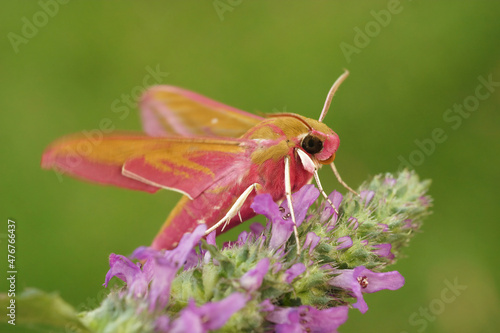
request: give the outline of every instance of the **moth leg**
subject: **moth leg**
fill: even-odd
[[[344,186],[347,190],[359,197],[360,197],[360,194],[359,194],[351,188],[341,179],[340,175],[335,166],[333,162],[330,165],[339,183]]]
[[[334,210],[337,215],[340,213],[333,203],[328,197],[328,196],[323,189],[321,184],[317,170],[315,170],[314,173],[314,177],[318,187],[320,191],[325,199],[330,205]]]
[[[247,188],[238,198],[229,210],[224,217],[211,227],[204,233],[207,235],[218,228],[220,226],[224,224],[224,228],[234,216],[239,215],[239,211],[250,194],[254,189],[256,190],[259,185],[258,183],[254,183]]]
[[[292,219],[293,225],[293,229],[297,246],[297,254],[300,255],[300,242],[298,237],[298,233],[295,216],[293,207],[292,198],[291,188],[290,171],[290,167],[289,156],[285,156],[285,167],[284,171],[285,175],[285,186],[286,200],[287,198],[288,205]]]
[[[323,196],[338,215],[338,210],[328,197],[328,196],[323,189],[319,177],[317,164],[309,157],[310,156],[300,149],[297,149],[297,152],[300,159],[305,169],[310,172],[314,174],[314,177],[319,189]]]

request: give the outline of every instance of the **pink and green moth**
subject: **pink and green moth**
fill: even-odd
[[[220,233],[256,215],[250,206],[256,194],[269,193],[276,202],[286,199],[289,207],[299,251],[298,239],[291,194],[315,178],[317,184],[325,199],[327,197],[321,186],[317,171],[322,165],[329,164],[340,183],[353,192],[341,179],[333,163],[339,144],[339,136],[322,122],[329,108],[334,93],[348,74],[347,70],[334,83],[329,92],[319,119],[315,120],[291,113],[271,114],[265,118],[236,109],[190,91],[172,86],[155,86],[146,91],[140,101],[141,116],[145,133],[121,135],[112,133],[90,149],[82,149],[88,139],[81,135],[63,137],[50,145],[43,154],[41,165],[47,169],[52,169],[94,182],[154,193],[162,188],[177,191],[184,195],[170,214],[152,243],[154,249],[171,249],[175,247],[184,233],[192,231],[199,224],[205,223],[208,227],[207,234],[214,230]]]

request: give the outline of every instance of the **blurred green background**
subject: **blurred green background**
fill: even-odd
[[[17,221],[17,290],[29,287],[58,292],[75,307],[94,307],[108,268],[107,256],[112,252],[129,255],[136,247],[149,244],[180,195],[164,191],[155,195],[90,184],[39,169],[41,153],[51,141],[67,133],[98,129],[100,120],[109,118],[117,130],[141,130],[137,107],[125,107],[129,114],[117,113],[113,106],[124,106],[123,96],[138,95],[150,68],[166,73],[157,82],[181,86],[250,112],[288,111],[317,118],[329,88],[345,67],[352,73],[334,98],[332,111],[325,120],[342,138],[336,161],[343,178],[353,187],[376,173],[396,171],[404,158],[424,177],[433,179],[434,214],[426,220],[422,231],[406,251],[407,256],[392,267],[406,276],[406,287],[395,292],[386,291],[366,296],[370,309],[364,316],[352,309],[340,332],[495,332],[500,326],[498,247],[500,230],[498,214],[499,184],[500,26],[498,1],[314,1],[257,1],[141,2],[123,1],[62,3],[47,0],[6,2],[2,7],[0,66],[0,109],[2,169],[0,179],[3,226],[0,235],[4,254],[7,217]],[[320,175],[328,192],[339,187],[330,170],[324,169]],[[454,295],[446,292],[449,283],[462,286]],[[6,256],[2,256],[1,272],[7,271]],[[225,235],[224,240],[232,239],[239,230]],[[447,110],[455,106],[466,111]],[[481,80],[492,81],[487,88]]]

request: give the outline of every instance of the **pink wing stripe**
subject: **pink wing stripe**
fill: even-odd
[[[168,136],[169,134],[158,120],[157,117],[150,109],[156,109],[167,122],[174,128],[176,133],[184,136],[188,136],[192,134],[178,119],[164,104],[162,101],[159,101],[152,98],[151,99],[147,92],[143,97],[140,104],[141,106],[141,117],[144,131],[151,136]]]
[[[209,187],[222,178],[227,175],[227,171],[233,167],[237,155],[229,153],[211,151],[202,153],[198,156],[192,156],[188,159],[196,164],[198,170],[191,168],[181,166],[168,160],[155,161],[155,164],[148,162],[146,158],[142,157],[131,159],[126,161],[123,167],[125,175],[152,185],[179,191],[187,195],[191,198],[196,198]]]

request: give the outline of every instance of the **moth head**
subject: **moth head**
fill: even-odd
[[[329,132],[331,133],[324,133],[314,129],[311,131],[302,138],[300,145],[303,150],[309,154],[315,157],[319,163],[324,164],[330,164],[334,160],[336,152],[339,146],[339,138],[337,134],[331,130]]]
[[[306,153],[315,160],[321,164],[329,164],[333,161],[340,142],[338,135],[333,130],[323,123],[313,119],[307,118],[295,114],[291,114],[274,114],[273,117],[279,119],[287,119],[286,127],[284,123],[283,123],[281,128],[287,128],[288,134],[289,135],[298,139],[297,141],[293,140],[297,148]],[[290,122],[290,118],[294,118],[294,122]]]

